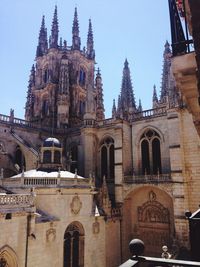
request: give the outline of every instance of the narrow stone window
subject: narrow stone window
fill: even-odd
[[[83,69],[80,69],[79,76],[79,85],[84,86],[85,86],[86,76],[86,74]]]
[[[141,144],[142,160],[142,173],[145,174],[150,174],[150,165],[149,150],[149,142],[147,140],[143,140]]]

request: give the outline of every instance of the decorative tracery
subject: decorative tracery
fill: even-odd
[[[159,134],[155,131],[151,129],[147,129],[143,134],[140,141],[141,143],[141,153],[142,169],[142,173],[145,174],[155,174],[162,173],[161,162],[161,153],[160,142],[160,138]]]

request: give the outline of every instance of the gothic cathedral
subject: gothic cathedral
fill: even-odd
[[[72,41],[70,46],[66,40],[59,39],[59,29],[57,7],[55,7],[50,35],[48,39],[45,19],[43,15],[39,36],[35,62],[31,69],[25,107],[25,120],[16,118],[12,109],[9,116],[0,114],[0,262],[7,264],[2,266],[85,267],[116,267],[129,258],[128,244],[134,238],[141,238],[145,244],[145,255],[160,256],[162,252],[162,246],[166,245],[178,256],[181,248],[189,249],[189,236],[188,223],[184,215],[186,210],[196,210],[199,204],[198,194],[200,187],[199,175],[200,171],[200,140],[193,123],[192,117],[188,110],[183,98],[178,92],[171,70],[172,55],[169,43],[165,43],[163,57],[163,68],[160,97],[157,93],[153,86],[152,108],[143,111],[141,101],[136,104],[128,60],[124,62],[121,87],[117,101],[113,100],[112,117],[105,119],[102,79],[100,69],[95,70],[95,54],[93,38],[92,22],[89,23],[86,48],[81,46],[77,8],[75,8],[72,30]]]

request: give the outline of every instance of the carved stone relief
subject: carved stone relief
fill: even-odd
[[[76,215],[79,213],[82,207],[82,202],[80,200],[79,196],[77,195],[75,196],[74,196],[70,205],[71,209],[71,212]]]
[[[50,229],[46,231],[46,240],[47,242],[51,242],[55,241],[56,235],[56,230],[52,228],[50,228]]]
[[[143,205],[138,207],[138,213],[137,211],[138,219],[138,223],[136,228],[134,230],[138,233],[133,233],[145,242],[145,251],[151,255],[151,250],[159,254],[163,245],[169,245],[170,241],[170,213],[168,209],[164,207],[161,203],[157,201],[157,196],[154,191],[150,191],[148,195],[148,201],[143,204]]]
[[[95,222],[93,224],[93,234],[98,234],[100,231],[100,224],[97,220],[97,218],[95,218]]]

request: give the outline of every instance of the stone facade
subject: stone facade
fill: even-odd
[[[171,70],[171,51],[167,41],[165,45],[161,94],[159,98],[154,85],[152,103],[153,109],[142,111],[142,105],[136,106],[127,58],[124,64],[121,90],[117,103],[113,102],[112,118],[105,119],[104,112],[102,79],[99,69],[95,77],[95,53],[93,45],[92,21],[89,21],[87,48],[81,50],[77,10],[75,10],[73,26],[72,46],[68,46],[66,41],[58,43],[58,28],[57,7],[55,9],[49,46],[47,40],[45,22],[43,16],[36,56],[36,64],[32,67],[29,81],[25,114],[25,120],[15,118],[12,109],[10,116],[0,115],[0,164],[1,170],[0,189],[0,260],[6,260],[8,266],[61,266],[70,267],[74,259],[65,245],[69,240],[76,239],[77,231],[79,235],[77,258],[77,266],[115,267],[130,256],[127,248],[130,240],[137,237],[143,239],[146,245],[146,254],[160,256],[162,245],[166,245],[178,254],[180,246],[189,249],[189,236],[188,223],[184,215],[186,210],[195,211],[199,204],[200,140],[193,123],[193,120],[177,91]],[[50,148],[44,147],[44,141],[49,137],[55,137],[60,141],[63,151],[58,165],[55,154],[62,150],[59,146],[55,152],[56,143]],[[39,176],[42,167],[54,169],[46,171],[45,176]],[[27,200],[22,196],[27,195]]]

